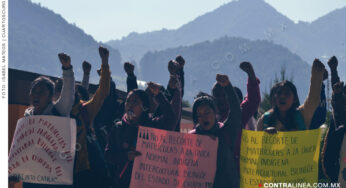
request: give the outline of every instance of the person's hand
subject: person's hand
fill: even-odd
[[[344,92],[343,91],[344,86],[344,82],[338,82],[334,84],[333,87],[333,92],[337,94]]]
[[[177,56],[175,60],[177,61],[175,62],[178,62],[180,70],[181,68],[182,70],[185,64],[185,60],[182,56],[178,55],[180,56]]]
[[[180,87],[178,77],[175,75],[171,75],[170,78],[168,85],[169,88],[174,89],[179,88]]]
[[[64,53],[59,53],[58,56],[61,63],[63,67],[63,68],[67,69],[71,67],[71,60],[70,56]]]
[[[227,75],[218,74],[217,73],[216,78],[217,83],[223,87],[225,87],[230,84],[230,83],[229,79]]]
[[[108,62],[109,52],[107,48],[100,46],[99,49],[99,53],[102,60],[102,64],[108,64]]]
[[[324,65],[319,59],[315,59],[312,66],[312,70],[315,71],[321,72],[325,70],[325,66]]]
[[[328,72],[326,68],[324,71],[323,80],[329,79],[328,78]]]
[[[129,151],[128,154],[128,160],[133,161],[136,157],[141,156],[141,153],[139,151],[133,150],[135,151]]]
[[[255,73],[253,68],[250,62],[244,62],[240,63],[239,67],[245,72],[247,73],[250,79],[256,79]]]
[[[330,58],[328,62],[328,64],[331,70],[336,70],[338,65],[338,61],[336,57],[334,56]]]
[[[264,132],[271,134],[276,134],[277,132],[277,131],[275,127],[269,127],[263,130],[266,131]]]
[[[133,74],[134,73],[134,69],[135,67],[132,63],[128,62],[125,62],[124,65],[124,69],[127,74]]]
[[[176,61],[172,60],[171,59],[168,63],[168,70],[171,75],[177,74],[179,69],[179,65]]]
[[[158,84],[153,82],[149,82],[148,85],[148,87],[151,93],[155,96],[159,94],[160,90],[160,89],[162,86]]]
[[[90,74],[91,68],[92,67],[90,63],[86,61],[83,61],[82,66],[84,74]]]

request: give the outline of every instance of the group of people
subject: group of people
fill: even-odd
[[[138,89],[137,79],[134,73],[135,66],[129,62],[124,63],[124,69],[127,74],[127,97],[124,103],[119,102],[114,81],[112,81],[108,63],[109,51],[103,47],[99,47],[99,52],[101,59],[101,68],[97,71],[100,76],[99,86],[94,95],[89,94],[88,89],[91,64],[83,61],[83,79],[81,84],[75,84],[73,69],[70,57],[66,54],[62,53],[58,55],[62,65],[63,77],[54,83],[48,77],[40,77],[32,82],[30,93],[31,106],[25,111],[25,116],[46,115],[69,117],[76,119],[77,125],[77,146],[74,169],[74,182],[73,186],[59,185],[45,185],[24,183],[24,188],[31,187],[129,187],[134,159],[142,154],[136,150],[136,143],[139,126],[151,127],[171,131],[180,131],[180,124],[184,91],[184,69],[185,61],[183,57],[179,56],[168,62],[169,80],[166,88],[154,82],[149,82],[145,90]],[[319,128],[326,120],[327,108],[323,81],[329,76],[323,64],[316,58],[312,66],[309,93],[303,104],[300,104],[296,87],[292,82],[285,80],[274,85],[270,92],[270,100],[272,108],[256,120],[257,113],[261,99],[259,81],[250,62],[240,62],[240,68],[248,75],[247,88],[247,95],[243,97],[241,90],[233,86],[227,75],[217,74],[216,81],[211,90],[211,94],[200,92],[195,98],[192,108],[192,116],[194,127],[188,134],[207,135],[218,139],[217,164],[213,187],[240,187],[240,173],[239,160],[242,129],[265,131],[273,135],[278,131],[289,131],[313,129]],[[333,88],[332,102],[333,112],[332,119],[323,152],[323,167],[324,171],[334,183],[338,181],[340,153],[342,141],[344,143],[346,112],[346,86],[340,81],[337,71],[338,60],[333,56],[328,63],[331,70],[331,77]]]

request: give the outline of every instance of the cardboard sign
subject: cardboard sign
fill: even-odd
[[[314,183],[318,182],[318,164],[320,148],[320,129],[315,130],[280,132],[276,134],[270,134],[262,132],[243,130],[242,135],[240,158],[240,168],[241,180],[240,178],[241,187],[257,187],[266,183]]]
[[[10,151],[9,157],[8,172],[9,176],[17,176],[20,180],[24,182],[46,184],[64,184],[68,185],[73,184],[73,170],[75,153],[76,135],[76,124],[74,119],[54,116],[32,116],[28,117],[24,117],[18,120]]]
[[[136,150],[141,152],[141,156],[135,158],[131,179],[130,187],[133,188],[142,187],[149,188],[166,187],[171,188],[176,187],[178,188],[191,187],[212,188],[216,170],[216,164],[218,143],[217,139],[213,140],[211,137],[192,134],[187,134],[150,128],[144,127],[139,127]]]

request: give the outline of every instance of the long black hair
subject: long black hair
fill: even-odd
[[[276,93],[277,95],[279,91],[285,87],[288,87],[291,91],[292,92],[294,97],[294,101],[292,105],[288,111],[285,119],[281,120],[281,122],[285,127],[286,130],[295,130],[299,127],[298,126],[295,120],[295,113],[300,104],[298,95],[296,87],[293,83],[287,80],[285,80],[278,83],[273,86],[270,92],[270,99],[274,104],[272,104],[273,110],[273,112],[269,115],[268,122],[268,126],[272,127],[279,121],[280,113],[278,108],[275,104],[275,103]]]

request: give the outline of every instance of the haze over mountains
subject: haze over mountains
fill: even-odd
[[[92,36],[85,34],[83,30],[71,24],[67,23],[65,19],[59,15],[45,8],[26,0],[9,0],[9,67],[29,71],[56,76],[61,76],[61,66],[57,54],[61,52],[68,53],[71,57],[71,62],[74,67],[75,74],[78,80],[82,80],[82,62],[86,60],[93,64],[93,80],[99,80],[95,70],[100,68],[101,62],[98,51],[98,47],[101,43],[96,42]],[[120,62],[121,59],[119,51],[109,47],[110,53],[110,57],[111,69],[114,74],[119,74],[122,69]]]
[[[246,92],[247,74],[239,68],[240,62],[247,61],[251,62],[255,70],[257,76],[261,82],[260,86],[262,91],[269,91],[273,83],[274,79],[280,77],[280,72],[282,68],[286,68],[286,78],[292,79],[298,89],[299,95],[302,102],[307,95],[310,81],[310,77],[311,67],[298,56],[292,53],[286,48],[267,41],[252,41],[240,38],[231,38],[225,37],[211,42],[207,41],[186,47],[178,47],[156,52],[150,52],[145,55],[140,62],[142,75],[140,77],[146,80],[150,80],[161,83],[168,84],[169,74],[167,68],[168,59],[174,59],[177,54],[183,54],[186,60],[185,71],[185,86],[186,90],[184,98],[193,101],[193,97],[200,91],[211,93],[211,89],[215,81],[216,74],[220,73],[229,75],[231,82],[242,90],[245,97]]]
[[[118,85],[124,86],[125,76],[122,66],[122,62],[132,60],[137,61],[136,73],[141,80],[154,81],[166,85],[168,80],[167,62],[180,54],[186,59],[185,78],[185,98],[192,102],[193,98],[199,90],[210,92],[216,73],[224,73],[229,75],[233,84],[241,88],[245,96],[246,88],[246,74],[239,69],[239,62],[244,61],[249,61],[253,63],[256,72],[261,81],[261,91],[268,91],[275,76],[279,76],[282,67],[286,67],[287,77],[292,78],[298,89],[301,100],[305,98],[308,90],[310,73],[310,65],[315,57],[324,57],[324,64],[329,56],[336,54],[340,62],[340,77],[345,80],[346,76],[346,23],[343,18],[346,18],[346,7],[332,12],[311,23],[301,23],[296,24],[278,12],[262,0],[241,0],[226,4],[213,11],[203,15],[175,30],[164,30],[139,34],[134,32],[121,40],[107,42],[110,53],[110,60],[112,75]],[[62,17],[52,11],[26,0],[10,0],[9,5],[9,66],[13,68],[51,75],[60,76],[61,72],[60,65],[57,55],[60,52],[65,52],[71,55],[77,80],[82,80],[81,62],[87,60],[93,64],[92,83],[98,83],[98,77],[95,71],[100,65],[100,60],[97,48],[101,43],[96,42],[92,36],[85,34],[83,30],[68,22]]]
[[[139,34],[134,32],[125,37],[120,40],[113,40],[106,43],[119,50],[125,60],[129,60],[133,59],[139,61],[146,52],[150,51],[161,50],[174,47],[190,45],[208,40],[214,40],[224,36],[241,37],[252,40],[262,39],[272,41],[276,44],[280,44],[286,47],[292,52],[297,54],[310,65],[315,57],[321,58],[325,62],[330,56],[335,55],[343,62],[346,62],[346,24],[345,20],[346,16],[346,7],[334,11],[318,19],[311,23],[301,22],[296,24],[285,16],[278,12],[268,4],[262,0],[240,0],[228,3],[218,8],[213,11],[200,16],[175,30],[162,30]],[[346,63],[342,63],[340,68],[343,74],[343,79],[346,79]]]

